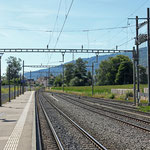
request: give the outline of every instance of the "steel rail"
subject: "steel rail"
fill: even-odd
[[[47,114],[41,101],[39,97],[39,102],[45,116],[47,120],[49,126],[51,130],[56,141],[57,145],[59,149],[60,150],[64,150],[64,149],[55,131],[49,118]]]
[[[107,148],[106,148],[93,137],[81,127],[70,118],[68,117],[70,116],[68,116],[58,108],[58,107],[51,103],[50,102],[48,98],[46,96],[42,95],[50,104],[51,105],[62,115],[72,124],[75,126],[73,127],[76,127],[81,133],[82,131],[82,134],[86,136],[96,147],[97,145],[97,149],[98,148],[101,150],[107,150]]]
[[[37,91],[35,94],[35,112],[36,118],[35,116],[36,128],[36,149],[38,150],[42,150],[42,145],[41,134],[40,129],[39,116],[37,105]]]
[[[145,128],[138,125],[133,124],[122,120],[120,119],[118,119],[114,117],[101,113],[94,110],[89,109],[82,106],[78,104],[76,104],[72,102],[69,101],[70,103],[75,104],[75,105],[85,109],[90,110],[90,111],[103,116],[110,118],[117,121],[125,124],[131,126],[135,127],[148,132],[150,133],[150,129]],[[64,99],[61,95],[61,98],[59,95],[58,97],[67,101],[65,97]],[[89,106],[90,107],[92,107],[86,104],[83,104]],[[128,118],[131,118],[129,117],[125,116]],[[146,123],[149,124],[149,122]],[[103,111],[105,111],[104,109]]]
[[[123,116],[123,117],[126,117],[138,121],[138,122],[141,122],[146,124],[150,124],[150,121],[145,121],[146,120],[138,119],[138,118],[131,117],[126,115],[128,115],[120,114],[120,113],[114,112],[115,110],[113,110],[113,109],[106,106],[102,106],[102,105],[100,105],[98,106],[99,108],[102,108],[101,110],[109,113],[112,113],[118,115],[118,116]],[[77,101],[70,97],[67,96],[65,95],[66,98],[69,98],[72,99],[73,101]],[[85,105],[89,106],[88,104],[82,102],[80,102],[81,103]],[[128,114],[133,114],[131,112],[127,112]],[[93,106],[93,108],[98,109],[97,107]],[[112,110],[108,110],[108,109],[106,110],[106,107]],[[120,111],[119,109],[118,111]],[[146,115],[145,118],[146,118]],[[57,94],[56,94],[57,95]],[[59,94],[58,94],[59,95]],[[59,96],[58,96],[59,97]],[[79,101],[78,101],[79,102]],[[91,102],[92,103],[92,102]],[[99,104],[99,103],[98,103]],[[91,106],[90,106],[91,107]]]
[[[141,114],[144,118],[149,119],[150,119],[148,112],[147,114],[146,112],[144,117],[143,112],[139,112],[136,107],[132,106],[129,106],[121,104],[111,102],[107,101],[106,103],[106,100],[102,99],[101,99],[98,101],[95,97],[94,99],[92,98],[93,99],[95,104],[103,104],[103,106],[99,106],[99,107],[103,107],[104,108],[108,106],[109,107],[115,107],[113,108],[109,108],[113,110],[111,111],[113,111],[114,108],[118,108],[117,109],[119,112],[121,108],[122,109],[127,109],[123,112],[126,112],[130,114],[133,114],[133,112],[135,113],[139,113],[135,115],[141,116]],[[73,96],[76,100],[76,98],[78,99],[79,97],[75,97],[75,95],[70,95],[62,93],[55,93],[57,96],[57,94],[61,94],[68,98],[73,99]],[[80,96],[80,98],[85,101],[86,100],[88,99],[82,96],[82,99]],[[91,103],[93,103],[92,100]],[[150,123],[150,122],[146,122],[149,123]],[[143,119],[142,121],[144,121]]]
[[[128,110],[138,109],[134,106],[131,106],[117,103],[116,102],[108,101],[107,101],[103,99],[97,100],[96,98],[90,97],[88,98],[90,98],[99,104],[103,103],[104,104],[113,106],[117,108],[123,107],[124,108]],[[75,97],[75,95],[70,95],[63,93],[60,94],[64,95],[65,95],[65,96],[70,98],[70,96],[76,98],[78,97]],[[78,98],[82,98],[84,100],[88,99],[86,98],[88,97],[79,96]],[[60,93],[55,93],[58,94]]]

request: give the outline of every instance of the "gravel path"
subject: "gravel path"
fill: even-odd
[[[64,100],[60,99],[57,99],[60,101],[53,100],[53,102],[66,113],[73,119],[88,132],[104,145],[107,148],[111,150],[150,150],[150,133],[142,132],[144,131],[123,124],[98,114],[94,113],[91,112],[87,110],[74,105]],[[50,99],[52,99],[51,96]],[[51,94],[46,94],[49,95]]]

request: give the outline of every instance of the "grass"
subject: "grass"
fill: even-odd
[[[9,93],[9,88],[2,88],[2,93],[5,94]],[[13,87],[12,89],[11,87],[11,91],[14,91]]]
[[[112,96],[108,94],[111,94],[111,89],[132,89],[133,87],[134,86],[130,84],[128,85],[116,85],[100,86],[95,86],[94,89],[94,96],[97,96],[95,97],[100,96],[105,97],[105,95],[109,96],[108,95],[111,97]],[[68,93],[78,93],[82,95],[91,96],[92,96],[91,86],[77,86],[75,87],[64,87],[64,91]],[[53,87],[50,89],[55,90],[57,90],[62,91],[62,87]],[[148,86],[146,85],[140,85],[141,92],[142,91],[144,91],[144,88]]]
[[[121,100],[126,100],[126,95],[119,95],[113,94],[111,93],[111,89],[133,89],[133,85],[129,84],[130,85],[116,85],[100,86],[95,86],[94,89],[94,93],[93,97],[100,98],[112,99]],[[91,87],[92,86],[77,86],[79,87],[75,86],[77,87],[64,87],[64,92],[72,94],[75,94],[85,96],[92,96]],[[146,112],[150,112],[150,106],[139,106],[138,109],[140,111]],[[63,92],[62,89],[63,91],[62,87],[52,87],[51,90],[55,92]],[[140,84],[140,89],[143,93],[144,92],[144,88],[147,88],[147,85],[146,84],[142,84],[141,86]],[[128,101],[133,102],[133,97],[129,97],[128,100]],[[143,104],[148,102],[147,101],[143,100],[139,101]],[[46,89],[47,91],[49,90],[47,89]]]
[[[150,112],[150,106],[139,106],[138,110],[139,108],[139,111],[146,112]]]

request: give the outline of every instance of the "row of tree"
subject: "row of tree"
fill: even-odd
[[[111,57],[107,60],[102,61],[99,66],[99,68],[95,71],[96,73],[94,76],[94,80],[96,85],[113,85],[128,84],[132,84],[133,82],[133,64],[129,57],[122,55],[118,55],[115,57]],[[64,65],[64,79],[62,74],[59,75],[55,77],[51,75],[50,80],[49,78],[49,83],[54,86],[62,86],[64,80],[65,87],[66,86],[90,86],[92,83],[92,76],[90,71],[87,71],[87,62],[80,58],[78,58],[75,63],[69,63]],[[6,60],[8,65],[6,72],[7,80],[10,76],[10,81],[14,78],[19,78],[19,72],[21,69],[21,60],[11,56]],[[146,68],[139,66],[140,70],[140,83],[143,84],[147,83],[147,79]]]
[[[83,61],[80,57],[79,59],[77,59],[75,63],[71,63],[65,64],[64,78],[64,82],[66,86],[90,86],[92,82],[92,77],[91,72],[87,72],[86,65],[87,62]],[[61,73],[60,75],[55,78],[54,82],[54,86],[61,86],[63,83],[63,77]]]
[[[122,55],[118,55],[115,57],[111,57],[107,60],[102,61],[100,64],[99,69],[96,70],[96,79],[97,85],[113,85],[118,84],[116,85],[128,84],[132,84],[133,82],[133,64],[129,57]],[[140,78],[140,82],[141,84],[145,84],[147,83],[147,79],[146,68],[142,66],[139,66]]]
[[[130,60],[128,56],[120,55],[115,56],[117,57],[111,57],[107,60],[102,61],[99,66],[99,67],[96,71],[96,75],[94,75],[94,80],[96,85],[115,85],[128,84],[132,84],[133,82],[133,64],[131,60]],[[86,62],[85,62],[81,58],[77,59],[75,63],[69,63],[65,65],[64,80],[65,85],[68,86],[88,86],[92,84],[92,77],[91,72],[87,72]],[[139,66],[140,72],[140,82],[141,84],[145,84],[147,83],[147,79],[146,68],[142,66]],[[60,75],[56,77],[54,81],[54,86],[62,86],[63,82],[63,77],[64,76]]]

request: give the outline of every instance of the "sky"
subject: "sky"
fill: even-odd
[[[91,48],[110,49],[114,49],[118,44],[118,49],[124,50],[125,49],[132,49],[134,45],[135,41],[133,39],[135,36],[135,20],[128,20],[129,16],[133,18],[136,16],[142,17],[146,17],[147,7],[150,7],[150,0],[82,0],[74,0],[64,27],[57,44],[56,43],[64,21],[72,0],[43,0],[0,0],[0,48],[46,48],[48,43],[50,48],[81,48],[82,44],[84,48]],[[7,65],[6,60],[10,56],[14,56],[21,59],[25,61],[25,65],[43,64],[50,65],[59,65],[62,58],[62,54],[50,53],[23,53],[19,54],[15,53],[5,53],[2,57],[2,74],[5,74]],[[76,59],[80,57],[87,58],[96,55],[94,54],[75,54],[74,58]],[[71,54],[65,54],[65,62],[71,61],[73,59]],[[142,28],[141,33],[146,33],[146,28]],[[36,70],[31,68],[26,69],[25,71]],[[53,32],[46,32],[48,31],[55,31]]]

